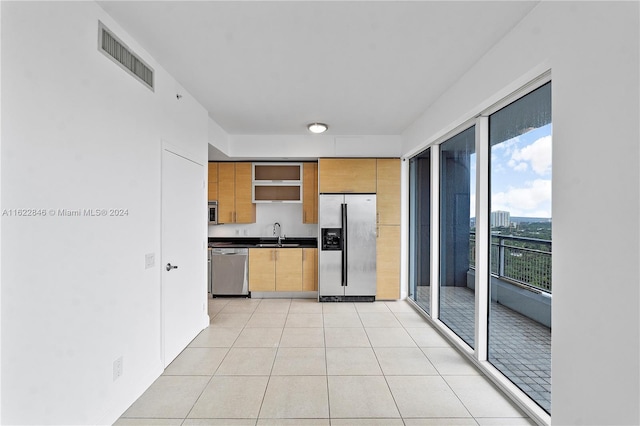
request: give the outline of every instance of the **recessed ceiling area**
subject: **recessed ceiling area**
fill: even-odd
[[[316,121],[330,123],[329,133],[336,135],[399,135],[539,2],[524,1],[414,1],[410,2],[388,1],[281,1],[276,2],[214,1],[101,1],[100,5],[206,108],[211,118],[230,135],[295,135],[308,133],[307,124]]]

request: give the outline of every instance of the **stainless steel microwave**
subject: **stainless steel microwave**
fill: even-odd
[[[209,201],[208,204],[208,219],[209,225],[217,225],[218,223],[218,202],[216,201]]]

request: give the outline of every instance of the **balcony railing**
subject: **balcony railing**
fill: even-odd
[[[492,235],[490,256],[492,276],[502,278],[549,293],[552,292],[551,272],[552,264],[552,249],[550,240],[502,235]],[[470,233],[470,246],[469,267],[475,270],[475,233]]]

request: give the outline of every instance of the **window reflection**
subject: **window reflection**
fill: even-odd
[[[470,233],[475,227],[474,219],[475,215],[475,126],[451,138],[440,145],[440,297],[439,301],[440,311],[439,319],[473,348],[475,343],[475,309],[474,278],[469,272],[474,260],[471,255]]]
[[[410,182],[410,194],[409,198],[410,210],[410,230],[409,234],[410,254],[409,260],[410,264],[409,274],[410,290],[410,296],[425,312],[430,313],[431,288],[430,279],[430,235],[431,203],[430,199],[431,193],[430,189],[431,181],[431,150],[428,149],[411,159],[409,164]]]
[[[551,83],[548,83],[489,116],[489,130],[491,155],[490,168],[491,244],[490,252],[491,274],[490,280],[489,335],[488,357],[490,362],[545,410],[551,413],[551,304],[552,298],[551,265],[552,252],[551,237],[551,168],[552,164]]]

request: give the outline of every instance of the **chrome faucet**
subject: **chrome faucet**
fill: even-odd
[[[282,232],[280,223],[276,222],[275,222],[273,226],[273,235],[275,236],[277,235],[277,241],[278,245],[281,245],[282,241]],[[276,235],[276,233],[276,225],[278,229],[278,231]]]

